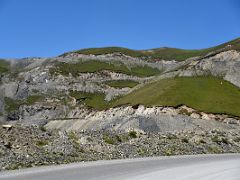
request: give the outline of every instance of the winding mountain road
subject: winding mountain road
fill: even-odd
[[[0,173],[0,179],[3,180],[156,180],[227,180],[240,180],[240,154],[226,154],[224,155],[207,155],[185,156],[164,157],[160,157],[137,159],[116,160],[108,161],[85,162],[69,164],[70,165],[51,166],[45,167],[33,168],[22,170],[8,171]]]

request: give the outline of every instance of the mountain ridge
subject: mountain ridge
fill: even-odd
[[[219,45],[208,48],[198,49],[190,49],[192,50],[186,49],[167,47],[155,48],[143,50],[136,50],[123,47],[111,46],[107,47],[93,48],[86,48],[78,50],[67,52],[59,56],[62,57],[66,56],[69,54],[73,53],[89,55],[101,55],[115,53],[120,53],[134,57],[153,58],[169,60],[173,60],[175,57],[175,60],[181,61],[191,57],[198,56],[203,56],[212,51],[215,51],[220,50],[226,48],[229,50],[240,50],[240,38],[236,38],[236,39],[230,41]],[[175,56],[171,56],[171,54],[175,54]]]

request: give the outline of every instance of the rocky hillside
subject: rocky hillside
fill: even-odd
[[[213,48],[197,51],[201,56],[191,57],[181,61],[177,60],[177,52],[174,57],[174,51],[167,51],[173,59],[159,59],[160,55],[167,53],[162,49],[152,51],[135,51],[141,53],[137,55],[130,50],[120,48],[90,49],[71,52],[55,58],[29,58],[17,60],[0,60],[1,79],[0,90],[0,122],[11,121],[22,122],[27,123],[44,124],[52,120],[68,118],[78,118],[80,111],[89,111],[104,110],[123,104],[134,104],[132,99],[126,99],[125,95],[131,95],[154,82],[158,82],[162,79],[180,77],[200,77],[213,76],[222,79],[221,83],[229,82],[235,87],[228,87],[230,92],[219,92],[222,97],[229,96],[229,94],[236,94],[236,98],[225,100],[219,103],[230,103],[238,105],[236,88],[240,87],[240,54],[238,51],[240,40],[238,39]],[[170,97],[163,102],[153,103],[149,102],[146,106],[176,106],[184,104],[191,107],[192,104],[181,100],[175,104],[168,103],[172,97]],[[238,114],[221,108],[217,113],[222,113],[236,116]],[[210,109],[193,106],[197,110],[216,113]],[[153,98],[156,92],[149,91],[140,96],[148,98],[151,93]],[[193,56],[193,51],[189,51],[189,56]],[[139,104],[144,104],[144,100],[139,102]],[[154,52],[154,56],[147,55]],[[147,56],[139,56],[142,53]],[[136,96],[135,100],[141,98]],[[125,98],[124,101],[120,98]],[[231,102],[235,99],[236,102]],[[215,103],[214,106],[219,106]]]
[[[166,48],[138,51],[115,47],[111,48],[87,49],[66,53],[58,57],[50,58],[32,58],[5,60],[0,60],[0,123],[5,127],[15,127],[8,132],[3,127],[0,131],[2,141],[0,147],[0,153],[3,159],[1,166],[7,168],[6,157],[12,157],[11,162],[16,162],[19,157],[15,155],[17,150],[13,144],[17,141],[16,134],[18,128],[23,132],[20,136],[27,136],[31,134],[31,143],[36,143],[34,137],[45,136],[49,142],[45,147],[52,148],[60,148],[62,142],[55,142],[55,138],[60,138],[57,134],[50,137],[37,129],[44,130],[51,133],[92,132],[96,133],[93,138],[93,142],[100,141],[96,134],[105,134],[102,132],[120,132],[126,135],[133,131],[137,133],[165,134],[172,133],[209,132],[215,129],[221,132],[231,132],[236,140],[239,136],[240,128],[240,49],[240,38],[216,47],[200,50],[183,50],[171,48]],[[236,141],[218,152],[239,152],[239,141]],[[32,156],[28,161],[46,164],[44,160]],[[122,157],[135,156],[137,150],[128,154],[123,153]],[[57,154],[52,154],[50,162],[58,161]],[[43,153],[35,145],[32,153]],[[145,136],[133,142],[148,141]],[[13,141],[8,141],[6,134],[14,136]],[[38,128],[30,132],[26,131],[25,127]],[[23,149],[29,147],[25,145],[19,152],[28,156]],[[113,154],[118,151],[118,146],[110,150]],[[206,146],[200,153],[210,152]],[[129,147],[130,141],[119,145]],[[152,139],[162,137],[153,135]],[[190,149],[186,149],[186,153],[190,154]],[[119,154],[111,158],[120,158]],[[82,159],[89,159],[84,154]],[[196,148],[193,143],[190,148]],[[15,149],[8,152],[10,147]],[[156,154],[165,154],[160,151]],[[172,154],[181,154],[179,151]],[[94,159],[101,159],[99,156]],[[78,156],[77,160],[82,160]],[[104,146],[100,148],[109,148]],[[110,158],[104,155],[104,158]]]

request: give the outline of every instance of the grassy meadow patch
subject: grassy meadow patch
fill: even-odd
[[[107,81],[104,83],[110,86],[116,88],[123,88],[127,87],[132,88],[139,84],[138,82],[130,80],[110,80],[112,81]]]
[[[126,104],[134,105],[141,104],[148,106],[178,106],[184,104],[200,111],[215,113],[223,113],[238,116],[240,116],[240,89],[227,81],[209,76],[210,77],[178,77],[171,79],[166,79],[157,81],[147,85],[119,99],[114,102],[113,106],[116,106]]]
[[[102,110],[108,107],[109,103],[108,102],[104,100],[105,96],[105,94],[101,93],[92,93],[77,91],[71,91],[70,94],[70,96],[74,97],[77,101],[78,103],[83,104],[87,106],[95,109]]]
[[[4,60],[1,60],[0,58],[0,74],[4,73],[9,71],[10,65],[10,63]]]

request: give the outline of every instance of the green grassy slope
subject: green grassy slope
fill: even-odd
[[[94,108],[95,109],[102,110],[108,107],[108,102],[104,100],[105,96],[103,93],[92,93],[76,91],[71,91],[70,94],[70,96],[74,97],[78,102],[78,103],[86,105],[88,107]]]
[[[229,49],[240,50],[240,38],[228,42],[215,47],[205,49],[195,50],[188,50],[173,48],[162,48],[146,50],[135,50],[119,47],[114,47],[94,48],[84,49],[76,51],[73,51],[76,53],[89,55],[90,54],[97,55],[101,55],[106,54],[115,53],[119,52],[133,57],[144,57],[152,59],[158,59],[173,60],[182,61],[188,58],[193,57],[199,56],[203,56],[209,53],[210,52],[219,50],[227,46],[227,45],[231,45],[232,46],[227,48]],[[61,56],[63,56],[69,53],[66,53]]]
[[[42,95],[32,95],[28,97],[26,98],[28,99],[22,100],[16,100],[6,97],[4,98],[5,102],[5,110],[8,112],[14,111],[19,109],[17,108],[21,107],[20,106],[25,104],[26,105],[32,105],[37,102],[44,100],[44,96]]]
[[[87,72],[91,73],[98,72],[103,70],[107,70],[120,73],[137,76],[141,77],[145,77],[157,75],[161,73],[158,69],[149,67],[150,66],[137,66],[130,68],[129,68],[122,63],[120,62],[103,62],[95,60],[91,60],[89,61],[78,61],[80,62],[74,64],[66,63],[59,63],[53,70],[52,68],[50,72],[55,73],[53,72],[58,72],[64,75],[68,75],[70,73],[74,76],[76,76],[80,73],[87,73]]]
[[[130,80],[111,80],[113,81],[108,81],[104,83],[112,87],[117,88],[122,88],[127,87],[132,88],[140,83],[138,83],[138,82]]]
[[[196,77],[192,78],[186,77],[180,77],[172,79],[166,79],[158,81],[137,90],[117,100],[112,104],[115,106],[126,104],[136,105],[137,104],[142,104],[148,106],[158,105],[167,106],[177,106],[183,104],[204,112],[221,113],[232,114],[230,115],[240,116],[240,89],[229,83],[223,80],[211,77]]]
[[[10,63],[4,60],[1,60],[0,58],[0,74],[3,73],[10,71],[9,70]]]

